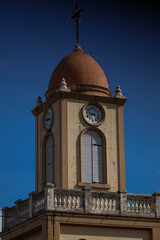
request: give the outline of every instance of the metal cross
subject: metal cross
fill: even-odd
[[[77,43],[79,46],[79,26],[81,13],[86,9],[81,8],[79,4],[79,1],[77,0],[75,1],[74,2],[74,11],[72,15],[69,17],[71,18],[75,21],[76,29],[76,35]]]

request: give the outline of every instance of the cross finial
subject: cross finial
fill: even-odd
[[[75,0],[74,3],[74,11],[72,15],[69,17],[71,18],[75,21],[76,29],[76,33],[77,45],[79,45],[79,27],[81,12],[82,12],[85,10],[81,8],[78,0]]]

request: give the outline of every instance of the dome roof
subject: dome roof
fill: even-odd
[[[51,76],[48,88],[48,90],[46,93],[46,98],[49,99],[55,91],[57,91],[60,86],[62,78],[63,79],[64,78],[67,84],[67,87],[72,91],[70,92],[75,92],[87,94],[92,95],[107,96],[108,98],[111,94],[111,90],[109,88],[108,84],[107,79],[102,69],[98,63],[90,56],[87,54],[82,50],[77,50],[68,55],[64,58],[61,61],[56,67]]]

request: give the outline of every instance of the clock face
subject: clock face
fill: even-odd
[[[93,104],[90,104],[88,105],[83,108],[83,114],[84,118],[88,123],[93,124],[97,124],[101,122],[103,118],[102,111],[99,107]]]
[[[44,120],[45,126],[47,130],[50,129],[51,125],[52,125],[53,117],[53,112],[51,108],[50,108],[46,111]]]

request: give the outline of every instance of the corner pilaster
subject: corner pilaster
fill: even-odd
[[[61,187],[64,188],[68,188],[68,125],[67,108],[67,99],[61,99],[60,102],[60,122],[61,126],[60,127],[61,131],[60,136],[60,143],[61,149],[60,147],[61,165]]]
[[[119,169],[119,191],[121,192],[126,191],[126,181],[125,164],[125,151],[124,134],[124,111],[123,106],[117,106],[117,133],[118,131],[117,137],[118,151]]]

